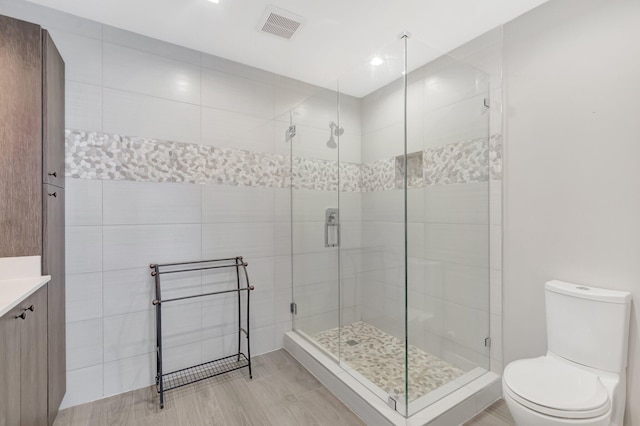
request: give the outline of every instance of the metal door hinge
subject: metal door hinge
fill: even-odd
[[[397,404],[397,400],[390,396],[389,395],[387,403],[390,408],[394,410],[396,410]]]
[[[491,345],[491,339],[492,338],[488,337],[484,339],[484,343],[485,347],[490,347]]]
[[[297,304],[293,302],[291,303],[290,304],[290,312],[295,315],[297,315]]]

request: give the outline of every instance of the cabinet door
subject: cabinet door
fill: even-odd
[[[0,257],[31,256],[41,254],[42,204],[41,190],[42,176],[42,104],[41,31],[39,26],[0,15],[0,237]]]
[[[0,317],[0,426],[11,426],[20,424],[20,352],[21,349],[20,338],[21,319],[15,319],[21,310],[14,310]]]
[[[64,64],[61,56],[47,31],[42,30],[43,50],[43,107],[42,111],[43,129],[43,181],[64,188],[64,163],[65,137],[64,133],[65,109],[64,95],[65,91]]]
[[[48,425],[47,416],[47,296],[47,286],[45,285],[19,305],[25,310],[32,306],[34,311],[26,310],[26,320],[21,321],[21,361],[20,370],[21,384],[20,395],[21,407],[20,424],[24,426],[44,426]]]
[[[65,190],[55,186],[44,184],[43,189],[44,204],[43,251],[43,275],[51,275],[52,278],[48,285],[48,384],[49,390],[48,401],[49,425],[53,424],[66,390],[66,352],[65,325],[65,235],[64,231],[65,211]]]

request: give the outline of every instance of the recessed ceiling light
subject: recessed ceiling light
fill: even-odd
[[[219,3],[219,0],[207,0],[212,3],[217,4]]]
[[[384,61],[383,59],[377,56],[370,61],[370,64],[373,66],[378,66],[385,62]]]

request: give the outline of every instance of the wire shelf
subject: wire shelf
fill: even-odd
[[[162,378],[165,391],[171,390],[213,377],[249,366],[249,359],[242,353],[240,353],[204,363],[169,373],[163,374]]]

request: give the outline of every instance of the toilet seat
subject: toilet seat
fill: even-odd
[[[611,405],[608,393],[597,375],[591,373],[551,357],[544,356],[537,358],[520,360],[513,362],[506,367],[503,375],[504,391],[516,402],[534,411],[556,417],[572,419],[584,419],[600,416],[609,410]]]

